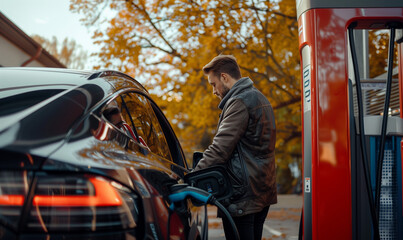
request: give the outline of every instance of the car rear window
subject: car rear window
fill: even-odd
[[[52,89],[50,90],[40,90],[32,91],[10,96],[4,98],[0,98],[0,117],[5,116],[19,112],[29,108],[55,95],[63,91],[62,89]],[[1,93],[0,96],[1,97]]]

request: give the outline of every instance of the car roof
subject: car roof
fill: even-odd
[[[0,68],[0,123],[0,148],[18,149],[42,145],[50,141],[62,140],[68,133],[73,124],[78,117],[84,116],[100,103],[105,101],[121,89],[133,89],[148,94],[144,87],[131,77],[118,71],[105,70],[99,71],[84,71],[50,68]]]
[[[119,76],[131,83],[132,87],[140,89],[143,91],[148,92],[138,81],[127,75],[118,71],[110,70],[100,70],[96,71],[84,70],[78,70],[58,68],[44,68],[6,67],[0,67],[0,92],[5,90],[33,86],[40,86],[44,87],[50,85],[55,87],[58,86],[68,88],[72,88],[89,83],[89,82],[98,78],[104,78],[108,76]],[[114,84],[114,81],[109,81],[117,91],[121,86],[121,84]],[[128,88],[127,84],[124,85]]]

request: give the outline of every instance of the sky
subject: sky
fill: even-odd
[[[91,34],[90,30],[79,22],[80,15],[71,12],[69,9],[70,0],[0,0],[0,11],[17,26],[29,36],[35,35],[39,35],[47,39],[51,39],[54,35],[60,42],[67,37],[74,40],[86,50],[88,54],[96,52],[97,46],[92,43]],[[85,68],[92,68],[92,66],[96,64],[94,58],[90,58]]]

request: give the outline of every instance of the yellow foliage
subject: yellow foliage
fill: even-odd
[[[370,78],[375,78],[382,74],[386,72],[388,64],[387,63],[388,59],[389,31],[385,30],[372,30],[368,32],[369,36],[369,49],[370,67],[369,65],[370,73]],[[395,42],[394,51],[395,49],[393,62],[395,67],[398,63],[398,58],[397,60],[398,52],[397,44]]]
[[[99,28],[94,34],[94,39],[100,46],[99,56],[104,64],[99,67],[116,68],[131,75],[143,83],[150,91],[169,119],[188,157],[195,150],[203,150],[210,142],[215,133],[219,112],[218,105],[219,99],[212,94],[212,90],[201,70],[211,59],[219,54],[233,54],[238,60],[243,76],[248,76],[255,82],[255,86],[267,96],[275,109],[277,128],[277,146],[276,155],[281,167],[301,160],[300,94],[298,39],[295,0],[265,1],[249,1],[227,0],[218,1],[200,0],[152,0],[148,1],[138,0],[89,0],[83,1],[71,0],[71,11],[84,14],[83,22],[88,25],[106,21],[106,28]]]
[[[85,63],[88,57],[87,52],[79,45],[73,40],[66,38],[61,42],[54,36],[51,40],[42,37],[38,35],[33,35],[32,38],[37,42],[47,51],[58,59],[62,63],[68,68],[79,69],[85,69]]]

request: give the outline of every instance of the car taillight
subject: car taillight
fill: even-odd
[[[31,232],[90,232],[106,230],[113,230],[134,229],[138,224],[139,213],[138,210],[138,197],[125,187],[117,183],[98,176],[87,175],[83,176],[69,175],[58,175],[38,174],[34,185],[34,193],[30,199],[27,215],[24,221],[25,230]],[[4,194],[0,191],[0,209],[11,209],[14,207],[20,208],[24,204],[25,196],[16,192],[12,194]],[[7,212],[0,212],[2,218]],[[18,183],[18,177],[14,177],[14,181]]]
[[[19,222],[20,216],[21,211],[24,203],[25,197],[27,194],[29,189],[30,179],[26,171],[0,171],[0,221],[13,228],[17,228]]]

